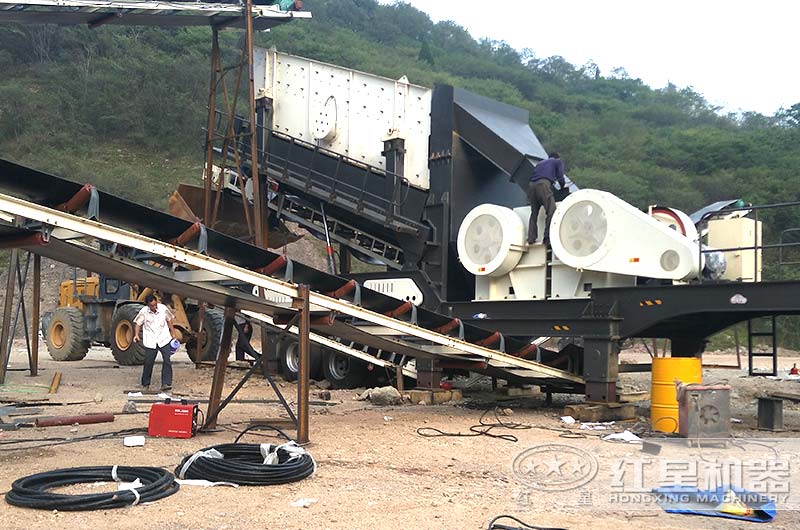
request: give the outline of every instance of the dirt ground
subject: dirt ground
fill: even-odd
[[[177,494],[153,504],[107,511],[73,513],[26,510],[0,502],[0,528],[9,529],[95,528],[136,529],[388,529],[429,528],[483,529],[494,516],[509,513],[531,524],[577,530],[645,527],[649,529],[735,529],[754,525],[725,519],[670,514],[633,500],[606,502],[611,472],[605,464],[641,454],[641,446],[606,442],[595,435],[609,432],[582,431],[572,426],[567,439],[559,418],[564,404],[581,401],[579,396],[557,395],[553,407],[545,407],[542,395],[498,403],[506,412],[502,419],[535,427],[526,429],[493,429],[496,434],[514,434],[518,442],[484,436],[426,438],[416,432],[421,426],[468,433],[483,411],[475,404],[493,398],[485,393],[466,393],[465,401],[435,406],[412,405],[380,407],[352,399],[358,391],[333,391],[330,406],[312,406],[310,451],[319,466],[314,476],[297,483],[275,487],[205,488],[184,486]],[[123,465],[161,466],[173,470],[183,457],[209,445],[231,442],[251,418],[276,418],[283,414],[276,405],[233,403],[220,415],[221,430],[186,440],[148,438],[144,447],[125,448],[119,438],[26,449],[26,444],[4,445],[8,441],[26,438],[75,437],[146,426],[149,404],[139,404],[140,414],[117,415],[114,423],[73,427],[27,428],[14,432],[0,432],[0,492],[7,492],[15,478],[43,471],[72,466]],[[85,404],[44,407],[40,415],[121,412],[129,397],[123,392],[136,386],[141,368],[116,366],[108,349],[93,349],[84,361],[56,364],[43,351],[40,376],[31,379],[24,370],[27,363],[24,350],[16,348],[5,387],[0,387],[0,398],[7,400],[45,400],[50,403],[90,402]],[[512,462],[523,450],[545,446],[563,449],[565,445],[591,453],[600,464],[599,474],[584,488],[553,492],[531,489],[515,475]],[[772,381],[762,377],[749,378],[737,369],[703,370],[706,383],[726,381],[734,386],[733,416],[743,421],[732,426],[737,438],[756,437],[754,395],[765,389],[799,390],[798,381]],[[175,395],[192,399],[207,398],[213,370],[195,368],[182,351],[175,356]],[[275,396],[264,379],[256,377],[248,383],[238,397],[268,399]],[[781,510],[768,528],[789,530],[800,527],[798,512]],[[647,390],[650,374],[630,374],[621,378],[626,391]],[[800,429],[800,408],[787,403],[785,409],[787,429]],[[229,367],[226,380],[226,394],[245,372]],[[721,365],[736,362],[732,355],[707,355],[704,361]],[[64,373],[58,393],[48,396],[47,389],[56,371]],[[642,421],[612,425],[613,431],[642,428]],[[294,401],[296,389],[292,383],[279,383],[289,400]],[[300,499],[316,499],[308,508],[290,506]],[[641,353],[626,353],[622,359],[643,361]],[[787,368],[800,359],[784,357],[780,365]],[[269,440],[260,436],[247,436],[244,440],[256,443]],[[799,436],[792,430],[782,437]]]

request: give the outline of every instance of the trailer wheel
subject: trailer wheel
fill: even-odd
[[[323,369],[325,377],[332,385],[335,389],[350,389],[357,388],[364,385],[369,374],[366,363],[349,356],[336,352],[327,352],[323,364]]]
[[[215,361],[220,353],[221,342],[224,326],[224,312],[216,309],[207,309],[203,321],[203,331],[200,333],[201,355],[201,361]],[[197,344],[197,340],[193,338],[187,341],[186,345],[187,353],[192,360],[195,361]],[[192,326],[195,330],[199,327],[197,319],[198,313],[192,318]],[[228,355],[230,351],[224,353]]]
[[[295,341],[291,341],[282,348],[278,358],[280,374],[287,381],[296,381],[298,377],[300,365],[300,357],[299,344]],[[309,373],[309,379],[316,379],[322,375],[322,359],[323,355],[313,347],[309,353],[310,366]]]
[[[47,330],[46,337],[49,355],[56,361],[72,361],[84,359],[89,349],[89,343],[83,339],[84,329],[84,319],[80,309],[69,307],[62,307],[55,310],[51,315]]]
[[[137,343],[133,341],[135,326],[134,319],[144,305],[136,303],[122,305],[116,308],[112,317],[111,335],[110,340],[112,354],[117,363],[124,366],[139,365],[144,363],[145,355],[145,351],[141,342]]]

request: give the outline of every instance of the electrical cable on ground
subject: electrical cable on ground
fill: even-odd
[[[63,437],[55,437],[32,439],[18,439],[4,440],[0,441],[0,452],[5,452],[29,449],[34,449],[81,442],[88,441],[110,439],[138,434],[147,433],[147,428],[133,428],[117,431],[107,432],[90,435],[82,437],[67,438]],[[9,446],[26,443],[36,443],[39,442],[44,442],[37,445],[33,445],[21,447],[14,447],[4,448],[1,446]]]
[[[456,432],[446,432],[436,428],[430,427],[422,427],[417,429],[417,434],[424,437],[462,437],[485,436],[504,440],[512,442],[517,442],[518,438],[511,434],[495,434],[491,432],[494,428],[519,429],[530,429],[532,426],[515,422],[505,422],[500,419],[498,410],[496,407],[494,411],[490,410],[484,411],[479,420],[478,424],[470,426],[468,433]],[[486,421],[486,416],[493,411],[496,421],[493,423]]]
[[[107,466],[60,469],[41,473],[18,479],[13,482],[11,490],[5,496],[7,502],[15,506],[38,509],[68,511],[101,510],[124,507],[147,502],[152,502],[176,493],[179,488],[172,473],[164,469],[151,467]],[[73,495],[52,493],[47,490],[75,484],[102,482],[113,480],[117,482],[134,482],[138,479],[143,485],[109,492]]]
[[[563,528],[540,527],[528,524],[513,516],[507,515],[501,515],[496,517],[490,522],[487,530],[567,530]],[[499,524],[496,522],[502,519],[510,519],[520,526],[510,526],[503,524]]]
[[[504,420],[500,416],[499,407],[492,410],[487,410],[482,413],[478,424],[469,427],[469,432],[448,432],[432,427],[422,427],[417,429],[417,434],[423,437],[431,438],[436,437],[463,437],[486,436],[512,442],[518,442],[518,438],[511,434],[496,434],[491,431],[497,428],[503,428],[513,430],[520,430],[537,429],[558,432],[560,437],[567,438],[576,438],[599,437],[609,433],[603,432],[599,434],[594,434],[557,427],[541,426]],[[491,422],[486,419],[487,415],[493,412],[495,421]]]
[[[268,444],[247,444],[233,443],[208,447],[184,458],[174,471],[179,479],[200,479],[215,482],[227,482],[243,485],[278,485],[302,480],[314,473],[316,465],[310,454],[292,441],[279,446]]]
[[[235,438],[234,443],[238,443],[243,436],[247,434],[256,434],[249,431],[271,430],[276,432],[277,435],[279,435],[288,441],[292,441],[292,438],[280,428],[270,425],[260,424],[262,425],[251,425],[247,427],[241,431],[233,431],[238,432],[238,436]]]

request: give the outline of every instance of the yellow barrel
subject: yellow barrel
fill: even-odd
[[[702,383],[702,362],[700,358],[692,357],[656,357],[652,361],[651,398],[651,425],[653,430],[670,433],[678,432],[679,424],[679,410],[676,394],[675,380],[688,384],[695,384]]]

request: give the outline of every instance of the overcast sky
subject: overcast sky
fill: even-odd
[[[541,58],[559,54],[577,67],[593,60],[600,68],[602,75],[609,75],[614,67],[623,67],[632,78],[640,78],[651,87],[660,88],[671,82],[681,87],[691,86],[713,104],[723,106],[725,111],[755,111],[770,115],[781,107],[787,108],[800,101],[800,70],[798,66],[800,3],[795,0],[669,0],[455,0],[405,0],[428,14],[435,21],[452,20],[464,27],[477,39],[486,37],[507,42],[516,49],[530,48]],[[395,0],[378,0],[385,4]]]

